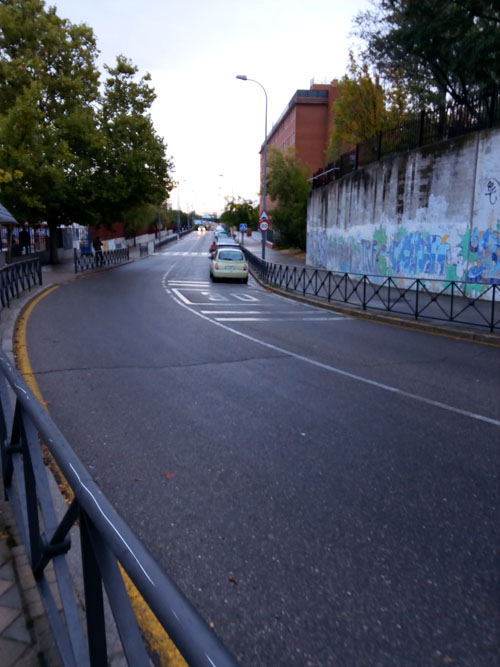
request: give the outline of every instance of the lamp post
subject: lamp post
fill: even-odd
[[[251,81],[259,85],[263,90],[265,97],[265,127],[264,150],[263,182],[262,191],[263,189],[263,207],[261,213],[265,211],[266,206],[267,188],[267,114],[268,102],[267,93],[263,85],[257,81],[249,78],[245,75],[237,75],[236,78],[245,81]],[[265,259],[265,252],[267,231],[262,231],[262,259]]]

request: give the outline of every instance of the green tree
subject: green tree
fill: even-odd
[[[468,104],[471,96],[479,91],[499,85],[500,79],[500,11],[498,0],[404,0],[378,0],[370,11],[362,12],[356,17],[357,32],[366,42],[365,59],[387,80],[391,80],[394,72],[400,70],[403,76],[406,89],[410,92],[415,103],[422,107],[431,101],[443,101],[447,96],[460,103]]]
[[[259,214],[258,209],[258,205],[249,200],[244,199],[240,197],[236,199],[232,197],[226,199],[226,204],[223,212],[221,215],[221,221],[232,227],[239,229],[240,224],[246,224],[249,229],[257,229]]]
[[[149,110],[156,96],[148,73],[136,82],[137,68],[123,56],[118,56],[115,68],[105,67],[109,75],[105,83],[101,110],[98,115],[103,143],[102,158],[94,180],[99,184],[101,221],[106,224],[129,219],[132,213],[147,204],[159,207],[173,186],[169,173],[173,165],[166,155],[166,146],[162,138],[155,132]]]
[[[115,68],[107,68],[109,75],[101,97],[99,90],[99,72],[96,66],[97,50],[92,29],[85,25],[75,25],[57,16],[55,8],[46,9],[44,0],[1,0],[0,8],[0,166],[4,174],[22,174],[21,178],[0,178],[0,194],[3,202],[18,219],[34,222],[46,220],[50,228],[52,261],[57,261],[55,243],[57,226],[74,222],[85,224],[107,224],[129,221],[134,213],[149,204],[160,207],[172,185],[169,175],[172,165],[166,154],[165,142],[154,132],[149,109],[155,97],[148,74],[136,82],[137,68],[120,55]]]
[[[272,147],[269,152],[268,167],[267,193],[274,203],[271,212],[272,227],[279,233],[280,241],[284,245],[306,249],[307,223],[307,206],[308,194],[311,188],[308,168],[299,160],[293,148],[281,151]]]
[[[375,136],[378,132],[395,126],[406,118],[408,113],[405,93],[396,75],[393,82],[386,91],[382,86],[377,75],[372,77],[367,64],[359,65],[351,52],[348,71],[339,84],[339,96],[333,106],[334,122],[328,152],[328,159],[332,161],[337,159],[341,153],[351,149],[355,144],[362,143]]]
[[[43,0],[4,0],[0,5],[0,136],[0,165],[9,173],[22,172],[23,177],[1,184],[1,195],[5,204],[21,220],[47,220],[54,240],[56,226],[74,220],[88,210],[87,203],[92,194],[89,186],[95,165],[94,147],[98,144],[94,106],[98,97],[98,71],[95,65],[97,50],[92,30],[84,25],[76,26],[58,17],[53,8],[46,10]]]

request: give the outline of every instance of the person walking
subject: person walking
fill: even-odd
[[[19,244],[21,248],[21,254],[29,254],[31,251],[31,238],[28,224],[26,221],[24,224],[24,228],[20,230],[19,235]]]
[[[101,266],[102,266],[103,262],[103,252],[102,250],[103,246],[102,241],[101,241],[99,236],[96,236],[93,242],[93,246],[95,253],[95,259],[96,267]]]

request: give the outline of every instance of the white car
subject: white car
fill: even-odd
[[[210,278],[215,282],[220,279],[230,279],[239,280],[244,283],[248,283],[248,264],[241,249],[234,247],[226,246],[217,249],[210,263]]]

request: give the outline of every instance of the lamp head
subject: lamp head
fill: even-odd
[[[247,80],[247,76],[245,75],[237,75],[236,78],[242,80]]]

